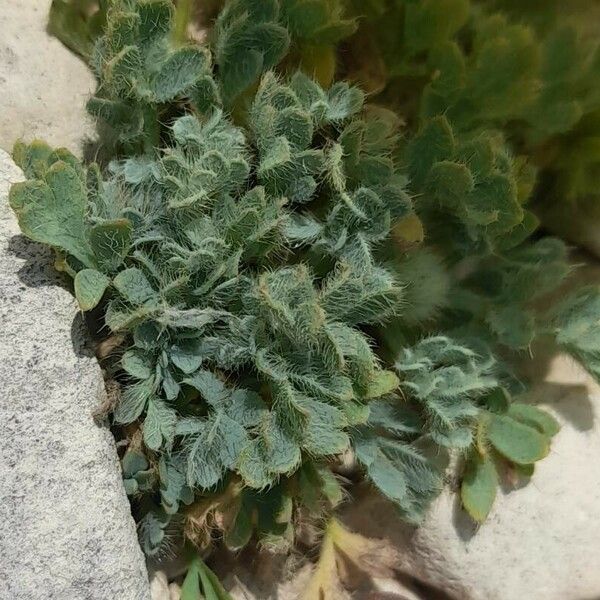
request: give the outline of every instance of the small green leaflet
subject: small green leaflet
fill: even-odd
[[[191,564],[189,568],[181,589],[181,600],[233,600],[232,596],[225,590],[215,574],[211,571],[201,559],[197,556]]]
[[[523,465],[533,463],[545,457],[549,451],[549,439],[535,428],[526,425],[506,415],[491,414],[487,428],[487,438],[497,451],[512,462]]]
[[[84,311],[88,311],[96,307],[102,298],[110,282],[109,278],[102,273],[93,269],[84,269],[76,274],[74,281],[74,287],[75,295],[80,307]]]
[[[498,483],[498,477],[495,466],[492,459],[488,455],[482,456],[476,451],[472,451],[466,465],[465,472],[462,482],[461,489],[461,498],[463,505],[469,514],[476,522],[481,523],[486,519],[493,504],[496,494]]]

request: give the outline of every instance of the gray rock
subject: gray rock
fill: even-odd
[[[96,85],[94,76],[84,62],[46,32],[47,19],[51,0],[2,0],[0,14],[0,116],[0,147],[10,152],[15,141],[23,137],[27,141],[37,138],[42,138],[53,147],[64,146],[81,156],[83,139],[87,136],[93,137],[94,127],[85,110],[85,103]]]
[[[109,431],[96,425],[91,414],[106,397],[100,368],[85,342],[85,335],[75,303],[51,267],[51,252],[20,236],[16,220],[6,202],[9,184],[24,177],[8,155],[0,150],[0,330],[3,334],[0,349],[0,380],[2,384],[0,409],[0,600],[148,600],[150,596],[146,570],[127,498],[124,491],[113,437]]]
[[[531,375],[539,382],[532,392],[534,399],[551,412],[561,424],[561,430],[553,440],[550,455],[536,465],[534,476],[528,484],[518,489],[505,487],[498,495],[487,521],[477,529],[461,509],[456,495],[447,490],[434,502],[423,525],[417,529],[401,525],[391,504],[370,493],[348,508],[346,523],[363,534],[386,539],[400,554],[398,569],[434,589],[441,590],[455,600],[588,600],[600,598],[600,520],[597,515],[600,504],[600,469],[596,466],[600,455],[600,387],[569,356],[557,355],[544,365],[532,363]]]

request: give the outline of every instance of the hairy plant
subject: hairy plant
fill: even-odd
[[[346,65],[349,75],[371,87],[374,79],[383,101],[400,111],[412,125],[419,126],[443,115],[457,134],[492,136],[498,131],[539,170],[538,183],[533,197],[535,211],[549,227],[576,242],[596,247],[585,225],[586,215],[597,219],[599,206],[597,185],[600,88],[597,84],[600,64],[600,48],[589,27],[596,19],[592,5],[572,2],[565,5],[486,0],[481,2],[466,0],[372,0],[367,3],[348,1],[352,14],[360,16],[361,29],[356,40],[368,51]],[[364,68],[366,64],[379,66],[376,70]]]
[[[515,105],[507,85],[520,85],[529,71],[519,62],[506,72],[494,66],[505,42],[517,49],[530,38],[521,29],[506,25],[509,42],[496,40],[505,22],[487,21],[469,61],[453,38],[470,17],[467,0],[397,3],[406,22],[401,69],[437,75],[417,89],[418,119],[401,137],[402,120],[390,110],[365,103],[365,93],[343,80],[322,87],[311,75],[327,82],[332,45],[353,31],[357,23],[343,15],[340,3],[323,0],[228,1],[210,33],[210,49],[186,41],[168,0],[114,0],[108,7],[105,31],[96,43],[92,60],[100,84],[87,108],[112,127],[113,155],[107,165],[83,164],[65,149],[53,150],[42,142],[17,143],[13,155],[28,179],[11,187],[10,202],[25,236],[56,249],[56,267],[72,278],[76,300],[124,344],[111,372],[121,384],[121,396],[111,418],[127,445],[122,462],[125,485],[138,519],[141,545],[149,556],[165,553],[184,538],[204,549],[218,537],[234,551],[254,540],[270,548],[290,548],[303,518],[317,523],[344,499],[348,483],[337,474],[340,456],[354,456],[361,473],[413,523],[419,523],[443,482],[449,452],[463,458],[462,504],[477,522],[486,519],[501,476],[530,476],[559,427],[550,415],[522,401],[518,366],[536,336],[550,336],[598,377],[597,323],[600,312],[599,289],[586,289],[543,311],[538,302],[561,284],[570,272],[566,246],[555,238],[532,237],[539,223],[527,206],[536,175],[525,154],[516,154],[501,127],[532,110],[527,128],[528,139],[559,124],[543,122],[532,104]],[[206,566],[197,561],[187,577],[190,594],[222,594]],[[319,570],[332,568],[335,545],[348,537],[333,521]]]
[[[70,50],[78,54],[86,60],[90,58],[95,42],[102,33],[106,23],[108,0],[52,0],[48,21],[48,31],[63,42]]]
[[[106,325],[115,333],[126,333],[131,344],[120,360],[127,382],[114,420],[126,424],[142,419],[143,442],[147,450],[159,454],[160,514],[147,513],[141,530],[145,538],[158,539],[167,522],[166,516],[191,498],[188,490],[212,490],[236,475],[248,489],[263,490],[296,473],[303,461],[329,457],[349,449],[349,428],[367,420],[369,400],[394,389],[398,381],[393,373],[383,369],[360,325],[382,322],[397,311],[403,293],[393,274],[373,257],[373,245],[387,236],[393,219],[411,212],[410,203],[400,183],[394,181],[393,164],[385,155],[388,147],[368,146],[348,158],[354,175],[347,177],[341,144],[353,134],[380,125],[369,113],[361,117],[363,94],[342,83],[326,91],[300,73],[285,86],[270,72],[263,77],[249,113],[247,131],[233,126],[216,107],[202,118],[188,115],[174,121],[171,130],[173,144],[157,155],[139,156],[111,164],[108,178],[101,177],[95,164],[85,168],[64,151],[54,152],[41,143],[16,147],[15,156],[31,179],[12,188],[11,203],[27,236],[57,248],[63,269],[73,276],[76,296],[83,310],[92,310],[104,297]],[[128,487],[135,493],[145,490],[147,464],[127,470]],[[379,162],[386,167],[376,181],[368,169],[361,173],[360,162]],[[310,251],[327,256],[328,268],[319,260],[320,274],[310,267]],[[304,208],[318,195],[321,218]],[[319,487],[333,478],[316,476],[305,484]]]

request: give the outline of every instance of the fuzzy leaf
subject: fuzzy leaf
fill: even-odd
[[[375,375],[369,383],[367,391],[364,397],[366,399],[378,398],[394,391],[399,387],[400,381],[396,375],[396,374],[391,371],[377,371]]]
[[[102,273],[93,269],[84,269],[76,274],[74,281],[74,291],[81,310],[88,311],[96,307],[102,298],[110,282],[109,278]]]
[[[53,164],[45,175],[44,180],[31,180],[13,185],[10,191],[9,198],[10,205],[17,215],[20,227],[24,234],[31,239],[60,249],[72,255],[89,267],[95,267],[93,255],[85,234],[86,227],[85,223],[86,197],[85,190],[77,172],[65,163],[60,161]]]
[[[549,451],[549,442],[547,437],[534,428],[524,424],[508,416],[491,414],[487,429],[487,436],[490,442],[498,452],[515,463],[525,465],[533,463],[545,457]]]
[[[153,363],[149,356],[135,349],[131,349],[124,353],[121,359],[121,364],[123,368],[128,374],[137,379],[144,380],[149,379],[153,372]]]
[[[186,93],[200,80],[208,65],[208,53],[201,48],[191,46],[189,47],[181,48],[171,54],[162,65],[154,77],[151,84],[151,90],[157,102],[166,102]]]
[[[133,422],[141,415],[150,399],[154,394],[154,379],[150,378],[129,386],[124,390],[114,413],[114,418],[117,423],[125,424]]]
[[[152,450],[157,451],[164,445],[168,448],[171,446],[175,434],[176,420],[177,420],[175,411],[169,407],[162,401],[156,398],[151,398],[149,402],[146,415],[143,426],[143,437],[145,445]]]
[[[467,463],[461,486],[461,498],[463,505],[469,514],[476,522],[481,523],[486,519],[493,504],[495,498],[498,485],[498,477],[495,466],[492,460],[489,456],[481,456],[473,451]]]
[[[532,405],[520,403],[512,403],[509,407],[507,413],[510,417],[524,424],[535,428],[546,436],[551,437],[557,434],[560,429],[558,422],[548,413]]]
[[[154,303],[157,299],[156,293],[147,278],[141,270],[136,268],[131,268],[121,271],[112,282],[115,287],[127,301],[134,305],[143,305],[149,303]]]
[[[121,266],[125,257],[130,249],[132,228],[131,222],[126,219],[118,219],[113,221],[109,221],[93,226],[89,232],[89,239],[91,248],[94,253],[97,264],[104,271],[113,272]]]

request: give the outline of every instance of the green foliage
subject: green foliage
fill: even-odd
[[[476,352],[445,337],[424,338],[412,348],[406,348],[400,355],[396,363],[396,369],[402,377],[401,387],[423,406],[426,421],[425,426],[434,441],[441,446],[460,448],[467,448],[472,442],[472,421],[479,411],[473,400],[499,384],[492,374],[493,359],[479,356]]]
[[[494,465],[490,457],[473,453],[466,466],[461,488],[461,498],[463,505],[469,514],[476,522],[481,523],[485,520],[495,500],[498,483],[498,476]]]
[[[212,572],[200,558],[196,558],[189,567],[181,589],[181,600],[231,600],[231,596],[226,592],[214,573]]]
[[[106,23],[107,9],[109,0],[52,0],[48,21],[48,32],[56,37],[71,50],[88,60],[91,55],[95,41],[101,35]]]
[[[484,521],[492,507],[499,481],[505,473],[512,473],[518,476],[528,478],[533,474],[534,463],[544,458],[548,453],[551,439],[559,430],[558,424],[552,416],[532,405],[518,402],[509,402],[505,396],[500,404],[489,402],[479,414],[476,432],[476,443],[469,452],[466,463],[465,472],[461,487],[461,498],[464,506],[473,519],[479,523]]]
[[[214,83],[209,75],[210,58],[207,50],[195,45],[176,46],[170,37],[173,24],[173,10],[171,0],[145,0],[136,2],[122,1],[112,2],[104,34],[95,45],[91,63],[100,82],[96,95],[88,101],[88,109],[91,114],[105,122],[116,131],[117,140],[126,152],[134,152],[142,147],[149,151],[160,142],[160,123],[165,103],[196,99],[201,103],[216,102],[218,98]]]
[[[163,124],[191,106],[199,112],[222,104],[226,110],[245,108],[244,102],[256,86],[262,75],[280,63],[288,53],[291,44],[309,44],[296,59],[287,61],[287,70],[302,66],[310,73],[327,71],[326,82],[330,83],[333,76],[333,44],[354,31],[354,22],[344,18],[341,4],[327,0],[299,2],[273,0],[254,2],[231,0],[225,3],[210,34],[214,65],[219,77],[212,79],[213,65],[208,48],[187,42],[185,32],[190,10],[189,3],[179,3],[175,13],[172,0],[114,0],[101,6],[94,18],[87,21],[88,7],[57,0],[51,20],[58,36],[89,58],[99,82],[96,94],[88,101],[87,108],[91,114],[109,127],[113,134],[112,142],[105,136],[105,142],[112,144],[117,152],[129,155],[152,151],[168,133]],[[96,37],[102,24],[104,29],[91,50],[92,31]],[[321,65],[323,52],[331,65]],[[77,35],[86,39],[72,41],[69,36]]]
[[[220,87],[226,104],[230,106],[238,96],[258,81],[262,73],[276,66],[286,54],[290,41],[288,32],[279,22],[279,4],[277,0],[255,1],[232,0],[226,4],[217,21],[216,28],[215,59],[219,69]]]
[[[106,9],[107,22],[91,57],[100,84],[87,109],[111,128],[114,142],[107,165],[81,164],[66,149],[53,150],[42,142],[15,145],[14,156],[28,179],[11,187],[10,202],[25,236],[56,249],[59,267],[72,278],[80,309],[97,313],[108,331],[124,341],[110,368],[122,386],[112,423],[129,444],[122,461],[125,485],[138,520],[140,541],[147,555],[160,556],[182,535],[203,550],[218,536],[234,552],[253,540],[271,549],[290,549],[300,518],[316,520],[335,509],[346,493],[334,467],[341,454],[354,454],[363,475],[413,523],[418,523],[442,487],[449,453],[465,458],[462,503],[477,523],[486,519],[505,474],[532,475],[534,463],[546,455],[559,426],[549,414],[520,401],[519,364],[536,337],[549,334],[599,378],[597,334],[600,294],[588,288],[547,311],[539,308],[570,272],[566,246],[556,238],[532,237],[539,223],[527,206],[535,187],[537,163],[530,150],[550,137],[565,135],[594,102],[590,88],[579,103],[564,103],[562,83],[578,88],[593,66],[570,69],[558,50],[564,46],[575,61],[577,44],[566,30],[542,38],[533,29],[459,0],[395,2],[391,11],[384,0],[361,4],[369,19],[354,20],[336,0],[227,1],[209,34],[210,48],[188,42],[168,0],[114,0]],[[393,107],[402,106],[406,122],[393,111],[365,103],[365,93],[344,80],[333,83],[334,45],[361,27],[384,23],[378,45],[391,77],[381,98]],[[227,598],[211,571],[197,559],[185,579],[183,597]],[[78,24],[67,28],[80,39],[92,39]],[[406,84],[403,103],[396,96],[398,84]]]
[[[360,325],[386,321],[401,307],[402,292],[392,273],[376,260],[375,246],[388,238],[393,220],[410,212],[410,202],[387,154],[395,141],[392,124],[378,113],[362,112],[363,94],[343,83],[326,91],[299,73],[286,85],[269,72],[263,78],[248,114],[248,129],[236,128],[216,107],[200,118],[188,115],[175,120],[170,131],[172,144],[157,155],[146,155],[112,163],[104,179],[94,165],[86,168],[38,144],[18,147],[16,156],[32,179],[13,188],[10,199],[25,234],[55,247],[74,276],[76,294],[83,310],[93,308],[104,298],[106,324],[113,332],[127,334],[129,347],[120,360],[128,382],[113,416],[118,424],[138,423],[146,451],[165,459],[167,504],[145,513],[141,535],[145,550],[154,554],[172,525],[171,507],[189,499],[170,489],[170,471],[177,471],[178,484],[207,495],[237,476],[247,489],[264,490],[295,474],[304,463],[341,453],[350,448],[349,429],[367,421],[368,402],[397,388],[397,376],[383,369]],[[319,212],[310,208],[318,195]]]
[[[600,308],[600,292],[597,287],[585,287],[567,299],[553,310],[550,325],[556,338],[558,345],[578,359],[596,378],[600,377],[600,347],[598,346],[599,324],[597,316]]]
[[[352,1],[353,13],[361,17],[360,41],[367,39],[371,56],[363,60],[376,64],[385,63],[383,99],[394,106],[400,105],[407,118],[422,122],[444,115],[454,131],[482,136],[495,135],[498,129],[540,170],[540,185],[534,196],[536,212],[556,231],[564,233],[575,241],[585,241],[585,233],[581,233],[583,214],[598,214],[598,190],[597,186],[600,89],[598,82],[600,48],[589,27],[596,19],[590,5],[560,9],[553,3],[452,0],[437,1],[381,0],[375,7]],[[463,188],[467,183],[465,173],[456,172]],[[362,64],[350,65],[347,70],[361,72]],[[582,214],[574,217],[574,207],[581,207]]]

